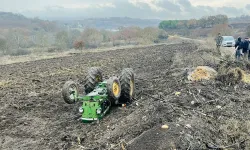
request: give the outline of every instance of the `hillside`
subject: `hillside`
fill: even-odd
[[[140,19],[136,18],[120,17],[114,17],[110,18],[91,18],[75,20],[58,20],[59,23],[69,27],[72,28],[84,28],[88,27],[100,29],[117,29],[120,27],[137,26],[142,28],[147,27],[157,27],[161,21],[162,20],[152,19]]]
[[[142,19],[136,18],[122,17],[100,18],[90,18],[76,19],[74,20],[65,18],[65,19],[56,20],[54,21],[42,20],[38,18],[28,18],[23,15],[19,14],[16,14],[8,12],[0,12],[0,29],[9,28],[23,28],[36,30],[40,29],[44,29],[46,31],[53,31],[59,28],[60,27],[83,29],[89,27],[99,29],[116,30],[120,28],[120,27],[124,27],[135,26],[143,28],[148,27],[158,27],[162,20],[154,19]],[[228,18],[228,23],[237,28],[240,27],[244,27],[245,29],[245,26],[249,25],[250,21],[250,16],[241,16],[233,18]],[[178,20],[179,22],[183,22],[186,24],[188,24],[184,22],[188,22],[190,28],[193,28],[192,23],[192,19],[190,20]],[[210,23],[212,22],[208,20],[209,24]]]
[[[137,26],[142,28],[151,26],[152,27],[157,27],[161,21],[162,20],[152,19],[140,19],[124,17],[102,18],[94,18],[82,19],[74,20],[64,19],[53,21],[42,20],[37,18],[28,18],[20,14],[16,14],[8,12],[0,12],[0,28],[18,28],[16,27],[23,28],[34,29],[39,28],[43,28],[47,30],[50,28],[52,28],[48,30],[54,30],[56,29],[56,25],[60,25],[61,27],[74,28],[83,28],[88,27],[100,29],[117,29],[120,27]]]
[[[22,28],[32,30],[40,30],[42,29],[46,31],[55,31],[57,28],[57,26],[55,22],[49,21],[41,20],[37,18],[28,18],[20,14],[16,14],[9,12],[0,12],[0,29],[18,28]]]

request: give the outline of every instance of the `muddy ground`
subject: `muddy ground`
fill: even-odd
[[[39,149],[87,149],[91,150],[106,149],[150,150],[163,149],[206,149],[210,148],[241,149],[250,149],[249,141],[250,125],[250,97],[249,86],[242,84],[229,86],[217,81],[207,81],[192,83],[185,80],[186,69],[198,65],[209,65],[216,68],[217,64],[212,59],[215,54],[214,50],[192,42],[185,42],[180,44],[161,45],[144,48],[134,48],[96,53],[76,54],[66,57],[0,66],[0,115],[0,149],[27,149],[32,150]],[[98,123],[86,124],[81,123],[78,109],[82,103],[71,105],[64,103],[61,94],[62,85],[68,80],[77,81],[81,86],[88,68],[94,66],[100,66],[106,76],[119,75],[122,69],[128,67],[133,68],[136,74],[136,97],[132,105],[125,108],[116,107],[111,110],[110,114]],[[162,124],[167,124],[170,129],[161,129]],[[180,92],[179,96],[174,94]]]

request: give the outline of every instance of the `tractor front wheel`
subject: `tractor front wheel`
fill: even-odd
[[[78,95],[78,87],[76,83],[72,81],[67,81],[64,85],[62,91],[62,95],[65,102],[69,104],[72,104],[76,102]]]
[[[113,105],[117,102],[115,101],[118,101],[121,95],[121,85],[119,79],[116,77],[112,77],[108,79],[107,82],[107,89],[109,98],[111,101]]]

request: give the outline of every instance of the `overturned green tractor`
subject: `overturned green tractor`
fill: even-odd
[[[102,72],[101,72],[100,68],[92,67],[88,71],[86,78],[84,88],[85,86],[85,94],[82,96],[80,96],[77,84],[72,81],[68,81],[64,84],[62,92],[63,98],[65,102],[69,104],[73,104],[78,101],[82,101],[83,103],[79,110],[82,114],[82,118],[81,118],[83,122],[90,122],[102,119],[107,113],[113,105],[126,104],[131,103],[134,97],[135,91],[135,83],[133,69],[129,68],[124,69],[119,77],[111,77],[107,80],[103,80]]]

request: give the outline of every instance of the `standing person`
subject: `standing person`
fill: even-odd
[[[222,45],[223,38],[219,32],[216,38],[215,37],[216,44],[216,48],[219,54],[220,56],[221,54],[220,49],[221,43]]]
[[[244,57],[243,55],[244,60],[248,60],[248,51],[249,43],[248,38],[245,38],[245,39],[242,44],[242,50]]]
[[[249,45],[248,48],[248,60],[250,60],[250,39],[248,38]]]
[[[240,60],[242,45],[241,37],[238,37],[238,38],[235,45],[235,49],[236,51],[235,56],[236,60]]]

